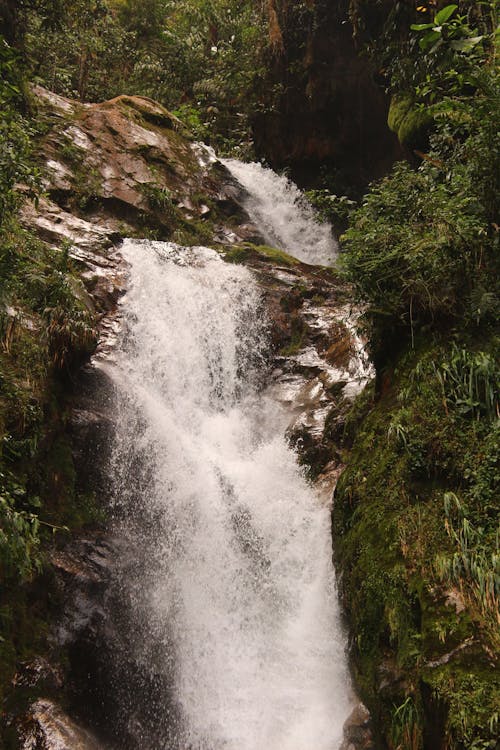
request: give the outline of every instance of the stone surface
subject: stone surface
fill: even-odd
[[[33,703],[29,710],[28,714],[19,729],[19,746],[21,750],[99,750],[99,745],[92,735],[80,727],[55,703],[46,699],[41,699]]]
[[[52,201],[42,201],[30,210],[26,219],[45,238],[58,242],[63,235],[80,245],[106,242],[111,236],[126,236],[154,227],[166,236],[174,228],[183,212],[185,220],[214,218],[206,199],[211,199],[226,213],[239,212],[235,199],[236,189],[228,178],[228,173],[203,147],[191,141],[181,122],[160,105],[144,97],[121,96],[106,102],[94,104],[81,104],[54,94],[36,85],[33,90],[42,117],[47,121],[50,128],[39,144],[39,153],[45,165],[44,175],[45,187]],[[78,219],[91,223],[93,228],[84,225]],[[65,208],[73,214],[73,219],[64,213]],[[181,213],[174,216],[176,206]]]
[[[283,40],[284,53],[276,55],[270,70],[264,97],[273,92],[268,106],[255,114],[253,131],[257,153],[265,158],[275,167],[291,167],[294,179],[300,183],[314,184],[318,174],[328,171],[336,182],[335,191],[360,190],[370,181],[387,173],[395,160],[402,157],[403,152],[395,136],[387,126],[389,100],[384,91],[384,81],[376,81],[376,71],[372,69],[367,56],[360,55],[354,39],[350,15],[355,5],[347,0],[310,0],[305,8],[304,3],[276,3],[277,16]],[[371,13],[387,13],[391,3],[385,0],[385,10],[372,9]]]
[[[344,740],[339,750],[375,750],[371,726],[371,718],[370,713],[364,704],[360,702],[353,710],[344,725]]]
[[[358,312],[350,309],[345,302],[347,291],[343,283],[328,270],[297,262],[291,267],[267,261],[258,255],[250,256],[245,261],[254,271],[262,289],[272,337],[274,370],[269,387],[274,399],[283,405],[291,415],[287,431],[290,442],[298,451],[302,461],[310,467],[311,477],[318,480],[318,494],[325,503],[331,504],[334,488],[342,467],[335,438],[342,428],[345,415],[354,397],[375,374],[365,350],[366,343],[356,331]],[[343,343],[336,348],[336,341]]]

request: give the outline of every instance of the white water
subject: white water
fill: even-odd
[[[111,370],[120,396],[119,421],[114,460],[117,511],[130,552],[129,564],[124,564],[121,585],[133,621],[135,660],[152,673],[166,677],[175,708],[164,706],[171,726],[151,740],[138,728],[134,748],[147,750],[337,750],[342,738],[342,725],[350,709],[350,694],[331,558],[330,513],[305,480],[283,436],[289,416],[259,390],[258,381],[263,372],[267,333],[258,288],[249,270],[222,262],[214,251],[204,248],[184,249],[169,243],[126,241],[122,253],[130,265],[129,289],[120,306],[128,332]]]
[[[313,209],[295,184],[285,176],[280,176],[272,170],[257,163],[244,163],[235,159],[223,159],[221,161],[246,191],[244,206],[252,221],[256,225],[268,244],[283,250],[309,264],[332,265],[337,254],[338,247],[329,224],[320,222],[316,217]]]

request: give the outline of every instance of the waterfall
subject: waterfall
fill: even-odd
[[[223,159],[221,161],[245,190],[244,206],[253,223],[257,226],[267,243],[288,253],[309,264],[331,265],[337,255],[338,247],[332,233],[331,226],[317,219],[313,209],[297,186],[285,176],[281,176],[257,163],[244,163],[235,159]]]
[[[115,582],[130,635],[124,649],[143,673],[143,687],[128,698],[130,707],[150,703],[129,721],[130,748],[147,750],[338,750],[342,737],[342,725],[351,708],[349,683],[331,557],[330,512],[306,481],[283,435],[289,416],[263,387],[269,334],[258,287],[249,269],[224,263],[215,251],[205,248],[183,248],[172,243],[127,240],[122,253],[129,266],[129,289],[121,301],[123,340],[109,368],[118,396],[117,430],[113,461],[116,533],[122,537],[122,558]]]

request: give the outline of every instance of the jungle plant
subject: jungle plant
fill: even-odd
[[[39,180],[39,175],[31,160],[31,128],[26,118],[21,116],[19,109],[23,97],[22,90],[22,80],[19,69],[20,63],[19,56],[0,35],[0,226],[19,204],[20,200],[19,184],[23,182],[33,196],[36,192]]]
[[[305,194],[308,200],[317,211],[322,220],[331,222],[334,226],[339,225],[346,226],[348,218],[350,214],[356,206],[356,202],[343,195],[339,195],[335,194],[326,189],[307,190]]]
[[[459,52],[470,52],[485,39],[485,34],[474,35],[476,30],[471,29],[468,23],[467,14],[457,13],[459,4],[448,4],[436,12],[432,21],[428,23],[412,24],[410,29],[420,32],[424,32],[419,41],[420,49],[435,54],[444,46],[448,46],[451,50]],[[496,1],[491,5],[496,7]]]
[[[499,396],[500,380],[500,369],[492,356],[483,352],[471,352],[453,345],[450,360],[441,364],[436,373],[444,392],[447,403],[458,411],[477,419],[484,415],[489,421],[500,418]]]
[[[480,612],[493,646],[498,649],[500,645],[499,629],[500,621],[500,530],[496,530],[495,538],[492,545],[488,537],[488,531],[483,527],[475,526],[470,520],[463,504],[454,492],[446,492],[444,496],[445,528],[455,547],[455,551],[452,555],[440,554],[436,559],[435,566],[438,577],[449,584],[458,586],[462,595],[472,609]]]
[[[419,750],[422,746],[421,721],[418,711],[412,696],[407,696],[405,700],[402,704],[395,708],[392,719],[392,746],[393,750]]]
[[[170,192],[167,188],[160,185],[154,182],[141,183],[141,190],[145,197],[149,205],[153,210],[157,210],[169,217],[174,217],[175,209]]]
[[[95,346],[97,333],[93,325],[92,317],[88,310],[75,306],[69,309],[60,304],[53,307],[49,307],[44,310],[46,325],[45,333],[49,354],[55,367],[60,370],[64,369],[83,356],[90,353]]]
[[[22,579],[26,580],[41,567],[39,528],[39,522],[37,516],[32,512],[18,509],[18,496],[24,496],[24,489],[13,482],[7,483],[5,474],[0,474],[0,576],[4,581],[13,576],[18,576]]]

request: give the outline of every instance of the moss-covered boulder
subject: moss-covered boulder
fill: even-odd
[[[37,147],[46,195],[44,200],[24,207],[25,224],[36,230],[42,238],[59,244],[65,239],[86,249],[108,246],[119,237],[132,236],[171,239],[182,244],[201,244],[241,222],[241,210],[234,198],[230,176],[222,165],[214,160],[206,149],[194,142],[181,122],[159,104],[143,97],[123,96],[102,103],[84,104],[59,96],[39,86],[34,86],[33,97],[41,124]]]
[[[416,105],[414,99],[411,95],[403,94],[397,94],[392,97],[388,114],[388,126],[398,137],[399,142],[403,145],[411,149],[425,149],[428,143],[429,134],[432,128],[433,123],[433,119],[426,109]]]

